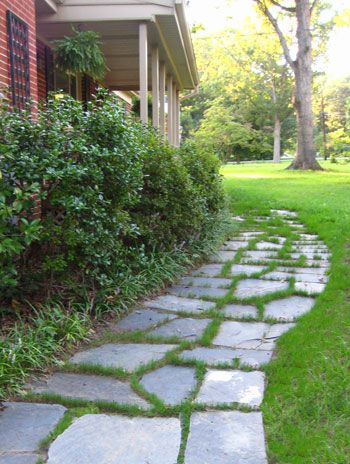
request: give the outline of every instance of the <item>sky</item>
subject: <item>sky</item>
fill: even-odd
[[[238,26],[244,21],[246,17],[254,15],[253,0],[233,0],[230,7],[226,0],[189,0],[188,10],[188,14],[191,24],[202,24],[208,33],[218,33],[227,26]],[[330,38],[328,48],[328,61],[324,69],[331,79],[338,79],[345,75],[350,75],[350,59],[348,59],[348,49],[350,45],[350,28],[342,27],[333,31]],[[349,8],[350,4],[350,0],[332,0],[335,9]]]

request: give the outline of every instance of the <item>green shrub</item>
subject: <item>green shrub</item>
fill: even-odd
[[[0,290],[3,298],[11,283],[12,291],[26,297],[32,291],[55,294],[59,288],[68,297],[72,292],[80,292],[93,300],[116,293],[120,283],[131,270],[135,273],[147,266],[149,254],[187,248],[195,241],[204,237],[223,204],[223,195],[217,160],[203,151],[197,152],[193,144],[178,150],[163,142],[153,129],[144,127],[127,116],[115,97],[104,90],[100,90],[85,110],[81,103],[69,97],[59,98],[53,94],[44,106],[40,108],[35,122],[24,112],[3,112],[0,121],[0,169],[3,174],[0,193],[0,241],[1,277]],[[33,216],[36,198],[41,198],[41,216],[39,220]]]

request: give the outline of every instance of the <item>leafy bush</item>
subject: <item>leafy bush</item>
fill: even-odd
[[[126,116],[116,97],[101,89],[85,111],[81,103],[69,97],[57,98],[54,94],[39,111],[35,123],[28,113],[4,112],[0,120],[0,169],[3,174],[0,190],[0,240],[1,278],[0,289],[2,298],[12,291],[25,296],[34,291],[41,294],[63,292],[68,297],[73,292],[80,291],[94,301],[99,298],[115,301],[111,296],[117,294],[120,283],[131,270],[136,273],[147,265],[150,254],[164,250],[186,249],[194,242],[204,237],[223,205],[223,196],[217,160],[203,151],[197,152],[193,144],[176,150],[163,142],[153,129],[144,127]],[[34,214],[38,199],[42,202],[40,218]]]

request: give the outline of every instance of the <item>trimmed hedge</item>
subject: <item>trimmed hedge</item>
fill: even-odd
[[[56,98],[53,94],[39,111],[34,122],[27,112],[10,112],[3,108],[0,112],[0,170],[2,174],[0,190],[0,296],[2,301],[19,295],[55,293],[58,288],[68,293],[78,288],[93,292],[94,297],[106,294],[106,288],[115,288],[131,268],[141,270],[153,252],[187,249],[195,242],[203,239],[223,207],[224,199],[218,160],[209,153],[197,150],[193,144],[176,149],[166,144],[154,130],[137,123],[125,114],[116,97],[101,89],[86,108],[70,97]],[[38,218],[33,214],[38,204],[41,200],[41,214]]]

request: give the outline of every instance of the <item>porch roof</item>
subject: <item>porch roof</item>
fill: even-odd
[[[39,35],[50,42],[72,33],[72,27],[81,30],[94,30],[100,34],[109,70],[106,76],[105,84],[112,89],[139,90],[139,23],[147,22],[149,48],[158,47],[160,60],[164,62],[168,73],[172,75],[177,84],[179,89],[194,89],[198,84],[198,76],[191,37],[185,14],[184,0],[160,0],[156,1],[136,0],[54,0],[37,0],[37,4],[42,5],[37,9],[38,13],[37,27]],[[49,11],[49,4],[54,4],[54,8]],[[151,89],[151,76],[148,83]]]

